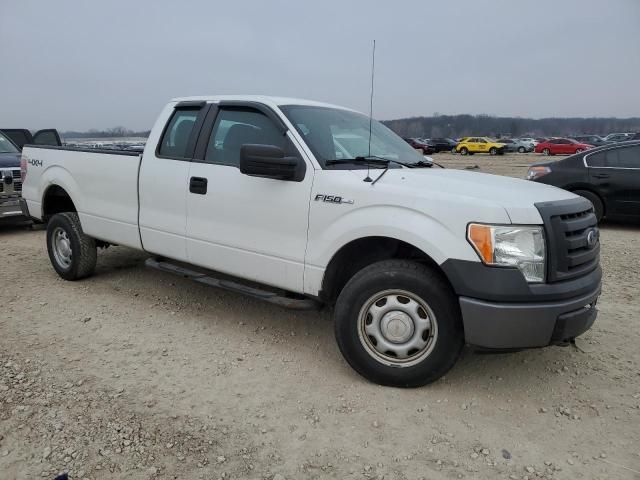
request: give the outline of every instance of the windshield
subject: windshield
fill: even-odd
[[[401,138],[379,122],[373,120],[371,131],[371,147],[369,152],[369,117],[359,113],[335,108],[293,105],[280,107],[305,141],[323,168],[329,168],[325,162],[332,160],[344,160],[372,156],[411,164],[424,161],[424,157],[415,150]],[[349,165],[349,168],[367,168],[367,165]]]
[[[18,149],[4,134],[0,132],[0,153],[19,153]]]

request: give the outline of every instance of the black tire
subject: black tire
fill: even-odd
[[[604,217],[605,210],[603,202],[599,196],[593,192],[586,190],[574,190],[573,193],[589,200],[592,204],[594,208],[594,212],[599,223]]]
[[[81,279],[89,276],[94,272],[97,259],[97,250],[95,240],[83,233],[77,212],[66,212],[54,215],[48,222],[46,237],[48,254],[53,267],[60,277],[71,281]],[[65,236],[70,249],[68,265],[60,258],[60,253],[56,254],[56,249],[54,236],[60,235]]]
[[[464,343],[464,336],[461,315],[457,299],[446,281],[439,272],[422,264],[406,260],[386,260],[369,265],[353,276],[339,295],[335,309],[335,333],[338,345],[347,362],[361,375],[370,381],[381,385],[399,387],[418,387],[432,382],[443,376],[455,363],[459,356]],[[364,336],[361,340],[362,311],[376,295],[394,290],[404,291],[421,300],[430,308],[434,316],[436,334],[430,347],[410,365],[403,366],[386,364],[367,349]]]
[[[496,147],[491,147],[489,151],[489,154],[493,156],[498,154],[498,151]]]
[[[521,146],[521,147],[518,148],[518,152],[521,153],[525,153],[526,151],[526,149],[525,148]]]
[[[543,148],[542,154],[546,156],[550,156],[551,154],[551,153],[550,149],[546,148],[544,150]]]
[[[460,150],[460,154],[463,155],[467,155],[469,152],[467,148],[466,147],[462,147]]]

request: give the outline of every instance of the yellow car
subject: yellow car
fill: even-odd
[[[499,155],[504,154],[506,144],[497,142],[487,137],[463,137],[455,147],[455,152],[464,155],[478,153],[488,153],[491,155]]]

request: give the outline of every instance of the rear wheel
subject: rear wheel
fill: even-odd
[[[591,202],[594,208],[594,212],[597,218],[598,222],[600,222],[604,216],[604,205],[600,197],[596,194],[590,191],[586,190],[576,190],[572,192],[577,195],[581,196],[585,198]]]
[[[97,252],[95,240],[83,233],[77,212],[66,212],[55,215],[48,221],[46,237],[48,254],[53,267],[60,276],[67,280],[77,280],[91,275],[95,269],[97,258]]]
[[[490,155],[497,155],[498,151],[496,147],[491,147],[489,151]]]
[[[549,156],[551,154],[550,149],[546,148],[545,149],[544,148],[542,152],[543,154],[544,155]]]
[[[469,152],[467,148],[468,147],[462,147],[460,150],[461,155],[467,155]]]
[[[449,286],[436,271],[419,263],[403,260],[387,260],[370,265],[359,272],[349,281],[339,296],[335,310],[335,332],[338,345],[347,362],[359,373],[370,381],[383,385],[401,387],[416,387],[433,382],[446,373],[456,362],[464,343],[461,315],[457,301]]]

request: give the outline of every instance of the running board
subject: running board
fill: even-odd
[[[286,308],[298,310],[318,310],[320,307],[320,303],[310,298],[295,298],[287,297],[277,292],[251,286],[234,281],[222,274],[218,274],[208,271],[206,273],[195,270],[188,266],[184,266],[155,258],[148,258],[145,262],[145,266],[184,277],[203,284],[219,288],[244,294]]]

